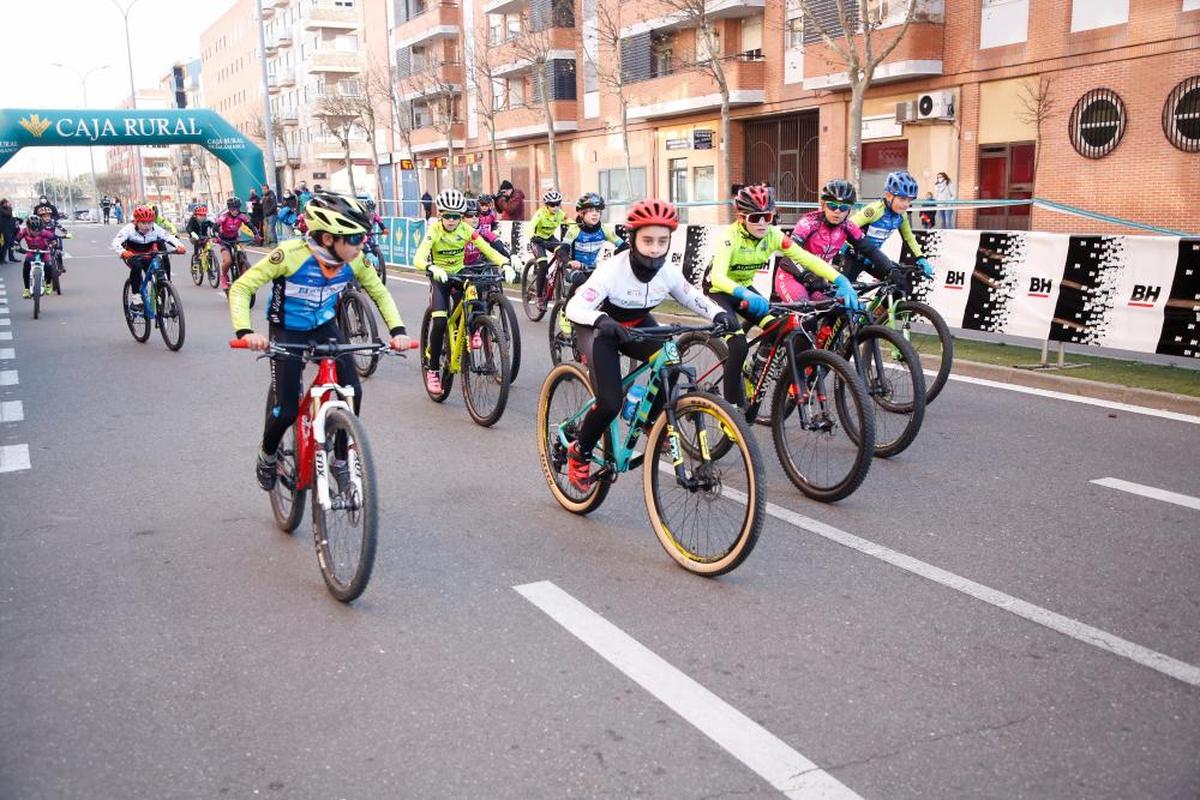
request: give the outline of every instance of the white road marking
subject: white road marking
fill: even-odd
[[[1200,498],[1190,496],[1124,480],[1110,477],[1094,479],[1089,482],[1097,485],[1150,498],[1196,510],[1200,510]]]
[[[0,341],[13,340],[13,335],[11,331],[0,331]]]
[[[950,380],[1044,397],[1150,416],[1193,424],[1200,424],[1200,416],[1191,415],[1112,401],[1076,395],[1068,393],[994,381],[986,379],[950,374]],[[925,375],[936,374],[926,370]]]
[[[11,324],[9,318],[0,319],[0,326],[7,326]],[[7,309],[0,309],[0,313],[7,313]]]
[[[6,401],[0,402],[0,423],[12,423],[24,421],[23,402],[19,401]]]
[[[768,501],[766,508],[768,515],[799,528],[974,598],[1065,635],[1194,686],[1200,686],[1200,668],[1121,638],[1102,630],[1020,599],[860,537]],[[745,493],[724,485],[721,495],[744,505],[749,501]],[[659,464],[663,472],[672,472],[667,466]]]
[[[15,348],[0,348],[0,360],[10,360],[15,359]]]
[[[0,446],[0,473],[23,470],[31,468],[28,446],[24,444]]]
[[[544,581],[513,587],[518,592],[623,673],[711,739],[789,798],[833,798],[850,800],[859,796],[804,756],[553,583]]]
[[[0,370],[0,386],[4,386],[19,385],[18,370]]]

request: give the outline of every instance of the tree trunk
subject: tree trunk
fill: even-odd
[[[357,191],[354,179],[353,167],[351,157],[351,150],[349,137],[344,141],[345,155],[344,163],[347,169],[350,186],[351,195],[356,197]]]
[[[489,125],[490,151],[490,179],[489,186],[494,191],[498,184],[498,156],[495,133],[495,123],[493,119]]]
[[[862,73],[855,70],[849,72],[852,79],[848,127],[848,142],[847,151],[849,175],[849,179],[857,189],[861,190],[862,115],[865,92],[870,82],[870,74]]]
[[[379,155],[377,145],[373,135],[368,138],[372,156],[376,179],[376,184],[374,194],[377,204],[382,208],[382,199],[380,173]]]
[[[631,159],[629,141],[628,116],[627,114],[628,104],[627,99],[624,93],[623,85],[619,90],[619,98],[621,113],[621,121],[622,141],[624,153],[626,180],[626,185],[631,195],[633,191]]]
[[[561,191],[561,185],[559,175],[556,137],[549,93],[544,74],[541,79],[543,85],[542,98],[544,112],[547,123],[548,141],[552,180],[555,189]]]
[[[724,173],[725,186],[732,186],[732,150],[730,142],[730,126],[729,93],[727,83],[722,79],[721,84],[721,127],[722,169]],[[726,222],[730,221],[730,206],[722,205],[720,215],[721,221]],[[718,194],[720,191],[720,185],[718,181]]]

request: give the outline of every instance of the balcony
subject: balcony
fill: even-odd
[[[314,140],[312,146],[315,157],[320,159],[341,160],[345,158],[345,151],[341,143],[333,137],[322,137]],[[370,144],[363,140],[351,140],[350,155],[351,159],[371,159]]]
[[[447,140],[445,134],[431,125],[413,130],[410,135],[412,148],[414,154],[442,151],[447,150]],[[465,146],[465,126],[462,122],[454,124],[451,128],[451,134],[455,151],[461,152]]]
[[[293,34],[289,31],[284,31],[279,33],[275,37],[275,42],[278,48],[287,48],[292,46],[293,42]]]
[[[456,24],[437,24],[439,25],[425,27],[403,39],[397,41],[397,48],[405,49],[428,43],[440,38],[457,38],[461,32],[461,28]]]
[[[264,40],[264,53],[268,56],[274,56],[277,51],[277,42],[272,39]]]
[[[268,74],[267,79],[267,83],[268,93],[271,95],[277,95],[281,88],[281,86],[278,75],[274,74]]]
[[[294,68],[290,67],[278,70],[277,75],[280,87],[293,87],[296,81]]]
[[[485,14],[514,14],[518,12],[528,5],[529,0],[491,0],[485,4],[483,10]]]
[[[884,62],[876,68],[871,85],[943,75],[945,19],[944,0],[918,0],[915,17],[905,36]],[[807,90],[842,90],[850,88],[845,72],[839,69],[840,60],[823,42],[810,42],[804,49],[804,75],[803,88]],[[880,48],[890,43],[902,20],[902,13],[899,18],[886,19],[874,35],[875,47]]]
[[[501,141],[513,141],[523,139],[547,137],[548,128],[540,102],[498,112],[496,119],[496,140]],[[573,100],[558,100],[550,103],[555,133],[578,130],[577,103]]]
[[[423,11],[405,21],[397,23],[393,29],[393,40],[398,48],[410,47],[433,37],[425,35],[427,31],[439,31],[451,28],[459,29],[462,19],[462,9],[458,3],[447,0],[443,2],[431,2],[426,5]]]
[[[269,5],[273,6],[275,8],[279,8],[283,9],[287,8],[290,4],[291,0],[266,0],[263,4],[264,6]]]
[[[432,70],[422,66],[420,71],[414,70],[413,74],[399,81],[402,100],[407,101],[450,93],[462,93],[466,76],[463,66],[457,63],[442,63]]]
[[[297,110],[286,110],[278,113],[277,118],[282,125],[290,127],[298,126],[299,122],[299,115]]]
[[[308,67],[309,71],[323,73],[356,73],[362,71],[364,64],[363,56],[359,53],[349,53],[337,51],[332,48],[316,50]]]
[[[711,21],[726,19],[739,19],[763,14],[765,9],[765,0],[708,0],[705,4],[706,17]],[[621,39],[650,31],[665,31],[685,27],[687,22],[687,15],[679,12],[650,18],[624,26],[620,33]],[[629,16],[638,16],[639,6],[632,6]]]
[[[693,69],[674,72],[648,80],[627,84],[630,100],[629,119],[653,119],[721,108],[720,90],[713,78],[705,72]],[[765,61],[757,59],[724,62],[725,75],[730,91],[730,107],[736,107],[759,104],[765,102]]]
[[[547,61],[563,60],[572,62],[576,61],[576,52],[573,46],[572,30],[567,29],[558,29],[551,32],[551,43],[553,48],[547,52]],[[497,78],[513,75],[533,69],[533,61],[527,58],[520,58],[513,61],[496,65],[493,70],[493,76]],[[554,34],[566,34],[564,42]],[[566,47],[559,46],[567,43]]]
[[[358,11],[354,9],[346,9],[322,6],[317,6],[309,11],[304,21],[304,26],[306,30],[332,29],[337,30],[353,30],[359,28],[361,23],[361,17]]]

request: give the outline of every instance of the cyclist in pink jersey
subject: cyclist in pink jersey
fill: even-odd
[[[232,247],[240,238],[242,226],[247,227],[257,236],[249,216],[242,211],[242,202],[240,198],[234,196],[227,199],[227,209],[217,216],[215,221],[216,235],[216,242],[221,259],[221,265],[220,288],[227,291],[229,287],[229,268],[232,262]]]

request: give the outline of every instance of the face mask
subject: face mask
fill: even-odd
[[[638,252],[635,244],[631,244],[630,251],[630,263],[635,276],[643,283],[648,283],[664,265],[669,253],[656,258],[650,258]]]

